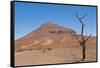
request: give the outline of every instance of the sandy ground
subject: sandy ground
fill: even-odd
[[[15,55],[15,65],[17,66],[32,65],[48,64],[50,64],[62,63],[66,63],[79,62],[81,60],[82,56],[82,52],[81,48],[79,49],[75,48],[77,49],[73,48],[55,48],[57,49],[47,50],[43,51],[45,50],[35,50],[20,52],[16,52]],[[96,61],[96,49],[92,48],[90,49],[86,49],[86,57],[85,61]]]

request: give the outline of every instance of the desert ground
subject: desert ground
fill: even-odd
[[[75,49],[69,48],[59,48],[59,49],[45,50],[46,51],[40,50],[36,50],[28,51],[20,52],[16,52],[15,57],[15,65],[17,66],[32,65],[37,65],[46,64],[50,64],[65,63],[80,62],[80,61],[82,57],[82,52],[81,48],[79,49],[75,48],[77,49],[73,48]],[[86,57],[85,61],[87,62],[88,61],[96,61],[96,49],[86,49]]]

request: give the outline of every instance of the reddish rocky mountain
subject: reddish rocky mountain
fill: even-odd
[[[45,48],[51,49],[52,48],[80,48],[80,46],[77,40],[77,39],[73,36],[77,34],[75,31],[75,30],[68,28],[66,28],[62,26],[55,24],[50,23],[47,23],[43,24],[37,29],[31,32],[25,36],[15,41],[15,47],[16,51],[20,51],[31,50]],[[95,48],[96,46],[95,47],[96,43],[96,37],[91,37],[91,39],[86,43],[89,44],[87,47],[91,47]],[[92,46],[89,46],[90,45]]]

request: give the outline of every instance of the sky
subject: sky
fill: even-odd
[[[87,16],[82,20],[85,24],[84,35],[87,34],[87,35],[91,34],[95,36],[96,36],[96,7],[82,6],[77,6],[73,5],[75,6],[69,5],[63,5],[47,4],[33,3],[19,2],[15,2],[15,38],[16,40],[26,35],[34,30],[38,28],[43,24],[49,22],[53,22],[51,23],[57,24],[63,26],[67,28],[69,28],[73,29],[79,34],[81,30],[81,25],[76,17],[76,12],[77,12],[79,16],[84,16],[86,14]]]

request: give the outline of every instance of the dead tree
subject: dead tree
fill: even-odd
[[[77,13],[76,12],[76,17],[81,25],[81,36],[80,34],[81,38],[80,38],[76,35],[74,35],[78,41],[78,42],[82,48],[82,61],[84,61],[86,57],[86,43],[90,38],[92,35],[91,33],[88,37],[84,37],[83,33],[84,35],[84,29],[85,25],[82,20],[86,17],[86,15],[79,17]]]

